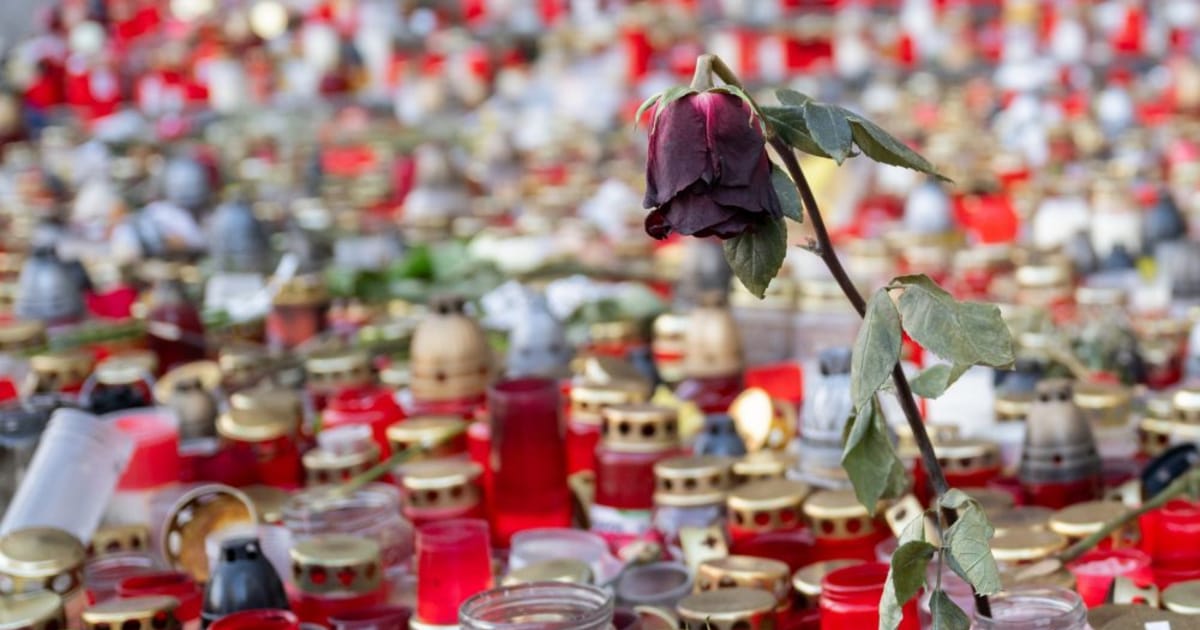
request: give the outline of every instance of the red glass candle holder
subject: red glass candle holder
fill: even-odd
[[[493,587],[488,525],[486,521],[475,519],[458,519],[426,524],[418,529],[416,543],[418,572],[416,617],[423,623],[438,625],[451,625],[457,623],[459,607],[467,598]]]
[[[561,408],[558,385],[554,381],[542,379],[520,379],[499,382],[488,389],[488,405],[491,421],[491,487],[487,489],[493,534],[498,545],[506,546],[513,533],[523,529],[538,527],[565,527],[571,524],[571,501],[567,482],[565,449],[561,421]]]
[[[1188,566],[1194,569],[1193,573],[1200,573],[1200,502],[1174,500],[1159,509],[1147,513],[1138,518],[1141,537],[1140,548],[1150,556],[1156,575],[1161,571],[1165,575],[1186,574]]]
[[[725,413],[734,400],[745,388],[742,373],[734,375],[686,379],[677,386],[675,394],[681,400],[695,403],[703,413]]]
[[[281,436],[272,439],[255,442],[236,440],[230,440],[226,446],[235,465],[253,471],[254,483],[289,489],[294,489],[302,486],[303,472],[299,450],[294,439],[290,436]]]
[[[1053,509],[1061,509],[1077,502],[1093,500],[1101,498],[1103,489],[1102,479],[1098,475],[1077,480],[1063,482],[1023,483],[1024,497],[1023,504],[1042,506]]]
[[[581,420],[573,416],[567,419],[565,443],[568,473],[571,474],[582,471],[590,471],[595,470],[595,455],[600,439],[601,429],[599,423]]]
[[[1092,550],[1067,566],[1076,579],[1076,590],[1089,608],[1101,605],[1105,602],[1110,586],[1115,578],[1119,576],[1128,578],[1142,588],[1153,581],[1150,557],[1145,553],[1136,549]]]
[[[763,532],[733,541],[731,553],[737,555],[744,555],[778,560],[787,564],[792,572],[816,562],[818,557],[817,542],[810,530],[806,528],[787,531]]]
[[[879,626],[879,603],[889,571],[888,565],[876,561],[837,569],[827,574],[822,581],[822,588],[820,598],[821,630],[842,630],[850,628],[874,628]],[[920,626],[915,598],[903,606],[903,618],[898,626],[899,630],[919,630]]]
[[[408,630],[412,611],[408,608],[397,606],[379,606],[371,608],[361,609],[330,616],[329,622],[335,630]]]
[[[209,630],[301,630],[300,622],[296,615],[286,610],[250,610],[236,613],[223,617],[209,626]]]
[[[385,459],[390,456],[390,446],[387,436],[387,430],[389,426],[404,419],[403,411],[394,398],[391,392],[381,387],[346,388],[331,396],[321,416],[322,428],[328,428],[350,424],[364,424],[371,427],[372,437],[380,449],[381,457]]]
[[[157,595],[173,597],[179,601],[179,605],[175,612],[180,621],[186,623],[200,618],[203,601],[203,590],[187,573],[170,571],[138,575],[126,578],[117,584],[117,596],[123,599]]]
[[[302,304],[292,305],[276,305],[268,314],[266,322],[266,335],[269,345],[274,347],[293,348],[314,337],[326,328],[326,307],[323,303],[307,305]]]
[[[384,605],[387,599],[387,589],[382,587],[369,593],[353,595],[338,595],[326,594],[320,595],[301,592],[291,597],[292,610],[300,620],[307,623],[314,623],[326,626],[331,618],[342,615],[353,614],[358,611]]]

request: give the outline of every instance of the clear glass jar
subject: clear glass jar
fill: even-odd
[[[612,623],[614,612],[614,600],[611,594],[597,587],[577,584],[543,582],[502,587],[483,592],[467,600],[460,609],[459,620],[461,630],[607,630]]]
[[[1018,587],[990,597],[991,616],[983,616],[977,612],[971,629],[978,630],[1092,630],[1087,621],[1087,612],[1082,600],[1078,594],[1068,589],[1052,587]]]
[[[405,565],[410,561],[413,553],[413,527],[401,514],[399,490],[393,486],[377,483],[368,485],[347,496],[331,490],[318,488],[297,494],[283,509],[283,521],[296,542],[317,535],[335,533],[356,535],[371,539],[380,544],[381,558],[385,571]]]

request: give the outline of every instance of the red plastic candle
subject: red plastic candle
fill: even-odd
[[[236,465],[254,471],[255,483],[293,489],[300,485],[303,477],[300,454],[294,436],[294,420],[262,410],[240,410],[234,409],[218,418],[217,430]]]
[[[290,551],[294,589],[290,595],[292,607],[300,621],[327,626],[331,616],[386,604],[387,590],[383,579],[379,545],[372,540],[361,537],[336,534],[312,537],[296,543]]]
[[[837,569],[827,574],[822,581],[820,600],[821,622],[819,627],[823,630],[843,630],[851,628],[874,628],[879,626],[879,604],[890,567],[876,561]],[[903,607],[903,619],[898,626],[899,630],[919,630],[920,626],[915,598]]]
[[[512,534],[519,530],[537,527],[568,527],[571,522],[571,502],[567,482],[565,448],[562,430],[559,388],[554,381],[542,379],[519,379],[499,382],[488,389],[488,405],[491,422],[491,486],[488,490],[493,533],[497,543],[506,547]]]
[[[639,403],[645,401],[645,391],[642,387],[623,386],[619,384],[596,385],[584,383],[576,383],[571,386],[569,394],[570,406],[566,424],[566,452],[568,473],[595,470],[595,454],[601,435],[602,413],[605,408],[614,405]]]
[[[1153,582],[1150,557],[1145,553],[1136,549],[1092,550],[1067,566],[1076,579],[1076,590],[1089,608],[1101,605],[1105,602],[1110,587],[1114,579],[1119,576],[1129,578],[1139,586],[1146,586]]]
[[[151,573],[129,577],[117,584],[117,596],[123,599],[157,595],[173,597],[179,601],[179,606],[175,612],[180,621],[185,623],[200,618],[203,599],[203,590],[187,573],[168,571]]]
[[[603,414],[602,441],[596,452],[596,493],[591,512],[592,529],[617,545],[630,541],[648,532],[651,528],[655,487],[654,464],[678,453],[678,438],[677,415],[672,408],[642,404],[608,407]]]
[[[403,474],[399,481],[404,494],[403,515],[415,526],[419,527],[427,523],[455,519],[483,519],[485,515],[480,479],[482,468],[474,462],[457,459],[442,459],[416,462],[402,466]]]
[[[1178,581],[1200,578],[1200,502],[1175,500],[1140,517],[1139,526],[1142,536],[1141,547],[1151,558],[1155,581],[1161,588]]]
[[[281,610],[250,610],[232,614],[218,620],[209,626],[209,630],[300,630],[301,626],[298,617],[289,611]]]
[[[803,509],[817,543],[814,549],[817,561],[840,559],[860,559],[870,562],[876,558],[875,549],[878,544],[892,535],[885,525],[877,519],[871,517],[865,507],[861,506],[852,490],[830,490],[815,493],[806,500]]]
[[[412,612],[409,608],[396,606],[381,606],[377,607],[349,611],[331,616],[329,622],[335,630],[407,630]]]
[[[387,435],[387,427],[404,419],[404,413],[390,392],[383,387],[368,387],[344,389],[333,395],[330,399],[321,417],[324,429],[349,424],[365,424],[371,427],[373,439],[379,447],[382,458],[390,456],[390,447]]]
[[[418,572],[416,617],[422,622],[435,625],[449,625],[457,622],[459,608],[466,599],[493,586],[488,526],[486,521],[475,519],[459,519],[426,524],[418,529],[416,540]]]

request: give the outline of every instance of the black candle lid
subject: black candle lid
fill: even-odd
[[[205,593],[202,614],[202,619],[205,627],[221,617],[244,610],[261,609],[287,610],[290,606],[281,580],[265,556],[257,539],[252,537],[228,539],[222,543],[219,560],[211,575]]]

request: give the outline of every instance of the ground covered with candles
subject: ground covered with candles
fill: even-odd
[[[1200,4],[1182,0],[4,0],[0,17],[0,629],[155,629],[874,630],[1197,628],[1200,603]]]

